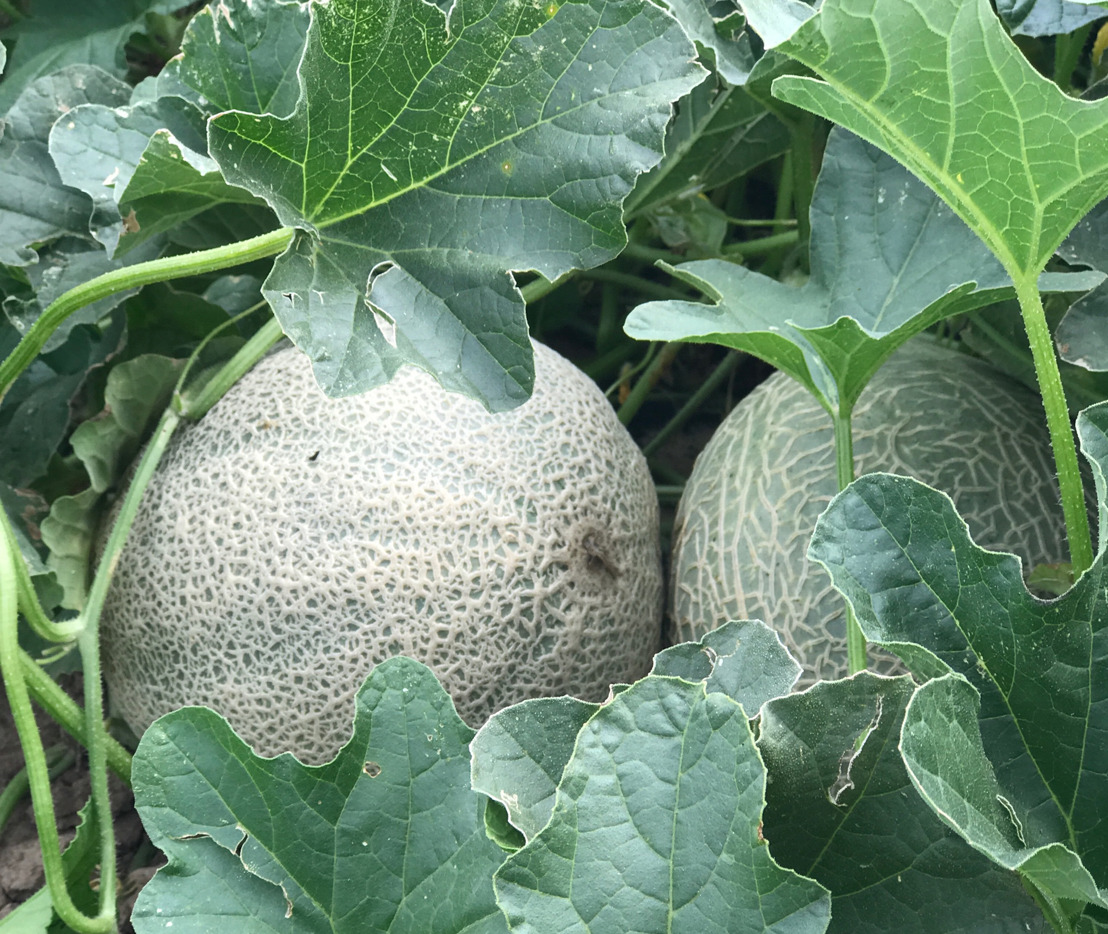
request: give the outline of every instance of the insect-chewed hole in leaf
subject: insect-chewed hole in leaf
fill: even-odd
[[[378,763],[370,761],[365,763],[363,767],[363,772],[371,778],[377,778],[381,773],[381,767]]]
[[[842,800],[846,792],[854,788],[855,784],[851,776],[852,765],[862,750],[869,736],[878,725],[882,714],[883,698],[878,695],[875,714],[869,725],[862,731],[849,749],[845,751],[840,758],[838,775],[836,779],[828,789],[828,796],[831,803],[837,806],[842,806],[846,803]]]

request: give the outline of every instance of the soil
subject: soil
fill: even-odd
[[[7,915],[44,885],[44,875],[31,804],[28,796],[15,810],[7,824],[0,831],[0,919]],[[152,876],[154,869],[142,864],[157,854],[144,833],[129,789],[112,774],[111,793],[118,852],[120,927],[121,934],[131,934],[130,912],[141,886]],[[72,840],[78,819],[77,813],[87,800],[89,793],[89,773],[81,748],[55,723],[40,712],[36,713],[45,748],[60,745],[71,753],[72,764],[52,782],[53,799],[63,848]],[[7,783],[23,766],[23,756],[6,697],[0,691],[0,788],[6,787]],[[80,699],[80,677],[74,676],[63,681],[63,685],[76,699]]]

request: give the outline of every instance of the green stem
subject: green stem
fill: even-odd
[[[1022,276],[1013,278],[1035,367],[1055,460],[1075,582],[1092,565],[1094,553],[1074,436],[1053,343],[1035,276]]]
[[[839,413],[833,415],[835,446],[837,486],[841,493],[854,479],[854,464],[852,434],[852,413],[849,409],[844,412],[840,407]],[[851,605],[844,600],[846,612],[847,647],[849,674],[854,674],[867,668],[867,644]]]
[[[650,457],[671,434],[678,429],[729,376],[739,362],[745,355],[736,351],[731,351],[682,407],[643,449],[644,456]]]
[[[29,655],[21,650],[20,655],[21,672],[27,688],[38,704],[60,725],[83,746],[87,746],[84,712],[41,668]],[[106,748],[108,765],[129,787],[131,783],[131,757],[125,748],[110,736],[106,736]]]
[[[628,242],[621,255],[627,258],[641,260],[648,263],[653,263],[660,260],[671,265],[676,265],[685,261],[687,257],[673,252],[632,242]]]
[[[46,758],[22,672],[21,653],[18,643],[18,618],[16,561],[23,559],[10,548],[10,536],[0,534],[0,670],[23,752],[38,833],[46,880],[54,908],[61,920],[80,934],[109,934],[115,926],[114,837],[110,816],[100,833],[110,839],[106,844],[102,836],[102,854],[111,853],[111,866],[104,864],[96,916],[87,916],[75,906],[67,889]],[[95,732],[103,733],[102,724],[95,724]]]
[[[782,248],[791,246],[801,241],[798,230],[790,230],[781,233],[746,241],[740,241],[726,246],[722,252],[726,258],[761,256]]]
[[[814,189],[815,172],[813,155],[814,133],[817,118],[812,114],[805,112],[791,125],[792,146],[793,202],[799,241],[806,251],[810,237],[810,210]]]
[[[30,789],[26,767],[11,778],[0,794],[0,833],[6,825],[15,809]],[[76,759],[72,751],[61,745],[56,745],[45,750],[49,778],[53,780],[71,766]]]
[[[571,270],[551,280],[542,276],[522,286],[520,290],[524,303],[528,305],[537,301],[554,291],[573,277],[577,270]]]
[[[617,415],[622,424],[627,425],[631,421],[659,380],[664,369],[669,366],[681,347],[681,342],[674,341],[665,344],[642,376],[638,379],[618,411]]]
[[[650,295],[663,299],[671,299],[686,300],[690,297],[688,293],[629,274],[604,268],[599,268],[580,272],[581,277],[595,281],[611,283],[633,289],[645,295]]]
[[[3,533],[8,539],[10,548],[15,557],[15,572],[17,576],[17,597],[19,610],[24,616],[34,632],[47,641],[58,643],[72,642],[79,634],[84,625],[83,619],[78,618],[57,622],[50,620],[42,608],[26,565],[21,556],[10,521],[5,515],[0,523]]]
[[[12,24],[21,22],[26,16],[8,0],[0,0],[0,14],[7,16]]]
[[[110,271],[66,292],[46,308],[0,367],[0,400],[14,381],[38,355],[49,338],[63,321],[76,311],[104,297],[129,289],[182,277],[216,271],[280,253],[287,247],[295,232],[292,228],[282,228],[257,237],[212,249],[158,259]]]
[[[284,336],[277,319],[271,317],[202,388],[196,395],[190,397],[188,393],[178,394],[173,403],[181,417],[191,420],[199,419],[248,371]]]

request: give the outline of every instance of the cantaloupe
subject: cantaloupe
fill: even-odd
[[[719,427],[697,461],[678,508],[673,539],[667,638],[675,642],[695,640],[729,619],[759,618],[777,630],[804,669],[800,685],[842,677],[847,670],[843,603],[824,570],[804,557],[816,519],[837,491],[831,418],[800,384],[777,373],[745,398]],[[978,359],[938,345],[923,335],[906,345],[881,368],[860,398],[854,413],[855,473],[885,471],[913,476],[951,495],[978,545],[1019,554],[1026,566],[1067,560],[1064,526],[1042,405],[1035,395]],[[874,668],[893,671],[894,659],[878,655]]]
[[[564,358],[537,343],[534,397],[514,411],[492,415],[473,400],[443,391],[427,373],[405,368],[390,383],[361,396],[330,400],[316,386],[308,360],[293,348],[273,354],[242,379],[200,423],[177,434],[149,487],[112,583],[102,622],[105,670],[112,708],[139,734],[159,715],[184,705],[203,704],[217,709],[256,750],[266,755],[290,750],[309,763],[328,760],[351,733],[354,694],[375,663],[401,653],[425,662],[437,673],[465,720],[476,726],[503,706],[532,697],[565,694],[601,701],[612,684],[645,675],[661,638],[663,592],[656,495],[643,457],[594,383]]]

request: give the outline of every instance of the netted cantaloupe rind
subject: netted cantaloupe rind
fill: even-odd
[[[742,401],[724,422],[699,457],[679,505],[674,532],[668,639],[691,642],[729,619],[759,618],[778,631],[804,669],[799,686],[842,677],[847,671],[843,603],[824,570],[804,557],[816,520],[837,490],[831,418],[799,383],[777,373]],[[1017,554],[1027,567],[1066,559],[1065,531],[1042,405],[1032,393],[978,360],[919,337],[897,353],[875,376],[856,405],[853,428],[856,473],[884,471],[912,476],[951,495],[978,545]],[[896,671],[895,660],[874,652],[878,671]]]
[[[596,386],[572,364],[538,344],[534,397],[512,412],[490,415],[474,400],[445,392],[424,372],[405,368],[387,385],[360,396],[330,400],[316,387],[307,358],[291,348],[263,360],[198,424],[175,438],[150,485],[113,582],[103,617],[105,671],[113,709],[139,733],[161,714],[190,703],[212,706],[262,755],[292,750],[309,763],[329,760],[351,733],[354,694],[374,664],[400,653],[428,663],[452,695],[463,719],[477,725],[501,707],[531,697],[570,694],[599,702],[612,684],[645,675],[661,636],[662,593],[656,496],[644,459]]]

